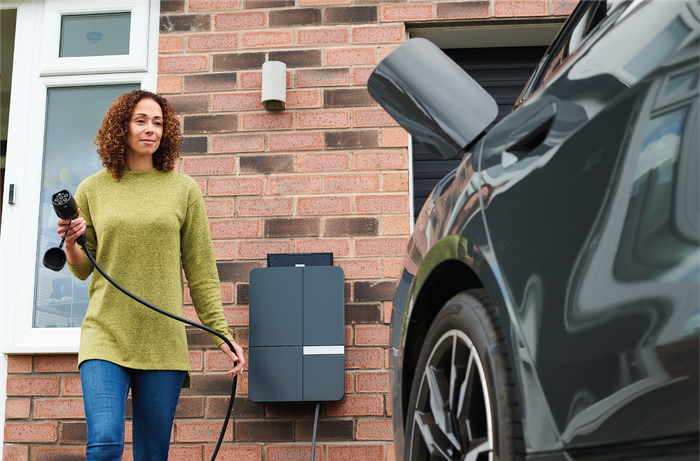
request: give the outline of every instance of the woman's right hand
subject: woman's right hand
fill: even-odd
[[[71,220],[58,218],[58,233],[62,239],[70,221],[70,228],[66,237],[65,242],[66,247],[75,245],[75,240],[85,232],[86,226],[85,220],[79,217],[80,215],[80,209],[78,209],[77,217]]]

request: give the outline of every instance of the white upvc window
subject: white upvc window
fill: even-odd
[[[45,0],[24,0],[17,6],[17,22],[8,129],[7,154],[0,239],[2,258],[0,269],[0,299],[2,303],[2,352],[6,354],[21,353],[72,353],[78,350],[82,317],[87,306],[87,286],[69,274],[67,268],[55,273],[43,267],[42,260],[46,248],[59,245],[60,238],[56,232],[56,217],[47,202],[55,188],[67,188],[74,192],[80,180],[102,168],[94,147],[90,144],[109,105],[120,93],[138,88],[156,91],[159,0],[86,1]],[[8,194],[11,184],[14,188],[14,204],[8,204]]]

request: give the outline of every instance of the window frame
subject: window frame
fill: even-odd
[[[48,4],[57,3],[51,0],[29,0],[18,5],[15,47],[15,56],[29,56],[31,59],[15,59],[13,65],[12,88],[9,115],[6,171],[0,249],[3,255],[0,267],[2,318],[0,347],[5,354],[53,353],[74,353],[79,350],[80,328],[33,328],[35,286],[37,274],[36,265],[41,258],[38,247],[41,189],[41,168],[36,168],[43,163],[47,106],[47,90],[51,88],[116,84],[138,84],[144,89],[157,92],[157,45],[160,2],[156,0],[145,2],[148,6],[147,30],[142,32],[143,37],[142,48],[147,51],[147,63],[140,72],[126,72],[125,67],[116,62],[114,70],[97,72],[90,63],[83,69],[74,67],[63,75],[46,75],[43,58],[47,40],[54,40],[54,35],[38,33],[47,26],[46,21],[60,21],[60,16],[44,16]],[[7,195],[10,183],[15,185],[15,204],[7,205]],[[83,11],[94,12],[93,5],[83,2]],[[128,0],[121,4],[145,3]],[[54,49],[58,56],[58,45]]]
[[[51,76],[92,73],[137,72],[148,70],[148,42],[147,38],[149,18],[148,2],[144,0],[101,1],[86,5],[84,1],[49,1],[45,3],[44,16],[45,24],[42,45],[41,76]],[[131,15],[129,55],[120,55],[85,57],[59,57],[59,50],[61,38],[61,20],[62,16],[120,13],[126,13]]]

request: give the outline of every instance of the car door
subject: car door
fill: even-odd
[[[698,5],[694,3],[635,2],[606,12],[607,16],[580,43],[575,36],[575,25],[557,39],[543,65],[523,94],[531,97],[483,139],[479,168],[481,180],[493,190],[484,206],[485,220],[501,273],[541,386],[565,445],[572,449],[637,440],[657,439],[698,432],[698,323],[697,160],[697,104]],[[577,13],[584,24],[587,17],[582,4]]]

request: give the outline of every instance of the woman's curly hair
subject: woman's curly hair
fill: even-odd
[[[110,171],[115,179],[119,180],[124,172],[129,126],[134,108],[141,99],[151,99],[158,103],[163,113],[163,132],[159,147],[153,155],[153,165],[159,171],[170,171],[174,169],[179,153],[181,141],[179,120],[174,109],[166,99],[161,96],[145,90],[135,90],[120,95],[112,104],[106,113],[96,138],[92,143],[98,147],[97,152],[102,161],[103,166]]]

